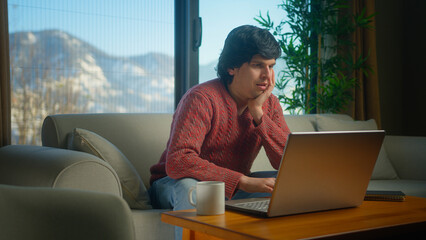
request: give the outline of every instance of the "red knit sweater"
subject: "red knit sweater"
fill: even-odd
[[[278,98],[272,94],[264,104],[263,109],[264,113],[261,125],[255,126],[252,116],[247,109],[238,117],[237,105],[221,82],[217,79],[193,87],[184,95],[175,112],[172,123],[170,136],[166,149],[162,155],[159,163],[151,167],[151,183],[156,180],[167,175],[174,179],[178,179],[187,177],[197,179],[201,181],[225,181],[225,195],[230,199],[235,192],[239,179],[243,174],[248,175],[253,162],[262,146],[263,146],[273,167],[278,169],[282,156],[287,137],[290,132],[285,122],[282,110]]]

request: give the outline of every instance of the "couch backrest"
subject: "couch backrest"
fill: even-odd
[[[303,132],[318,131],[317,122],[318,114],[307,114],[303,115],[285,115],[285,119],[287,124],[289,128],[292,132]],[[344,120],[353,120],[349,115],[343,114],[321,114],[321,116],[327,116],[335,119]]]
[[[108,113],[104,114],[69,114],[48,116],[44,121],[42,129],[42,145],[59,148],[67,148],[67,135],[72,132],[74,128],[82,128],[96,133],[105,138],[115,145],[133,164],[140,175],[145,185],[149,187],[149,182],[150,174],[149,169],[153,164],[157,163],[166,146],[170,130],[172,119],[172,114],[130,114]]]
[[[125,113],[105,113],[101,114],[74,114],[52,115],[47,117],[44,121],[42,129],[42,142],[43,146],[62,148],[67,148],[67,140],[68,134],[72,132],[74,128],[82,128],[94,132],[107,139],[123,152],[123,153],[133,164],[140,175],[145,185],[148,187],[150,175],[149,168],[153,165],[158,162],[166,146],[170,131],[172,119],[172,114]],[[285,115],[286,121],[291,131],[316,131],[316,121],[317,115],[313,114],[311,115]],[[272,169],[264,152],[262,149],[251,170],[255,171]],[[332,114],[331,116],[340,119],[348,120],[352,118],[347,115]]]
[[[317,120],[318,114],[306,114],[304,115],[285,115],[285,119],[290,131],[295,132],[306,132],[317,131]],[[253,164],[251,170],[252,172],[257,171],[269,171],[274,170],[269,161],[265,152],[263,148],[262,148]],[[349,115],[341,114],[321,114],[326,115],[336,119],[345,120],[353,120]]]

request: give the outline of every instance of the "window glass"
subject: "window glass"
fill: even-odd
[[[174,112],[174,0],[61,0],[8,0],[10,63],[12,94],[12,144],[39,144],[41,123],[48,114],[107,112]]]
[[[199,81],[204,82],[217,77],[215,68],[216,68],[219,56],[223,47],[224,42],[229,32],[236,27],[247,24],[261,27],[254,19],[259,16],[260,12],[265,18],[268,11],[272,21],[277,25],[282,21],[285,16],[285,12],[277,5],[282,4],[282,0],[269,0],[265,1],[253,0],[217,0],[213,1],[209,0],[200,0],[200,17],[202,17],[203,30],[202,43],[200,48],[199,67]],[[284,67],[284,63],[278,59],[277,64],[274,68],[276,75]]]

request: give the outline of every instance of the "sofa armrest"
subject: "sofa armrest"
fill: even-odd
[[[21,145],[12,145],[0,148],[0,184],[58,188],[68,188],[86,190],[101,192],[122,196],[122,191],[119,179],[116,173],[109,164],[94,156],[86,153],[81,152],[55,148],[37,146]]]
[[[30,239],[38,240],[45,239],[77,239],[81,240],[86,239],[124,239],[129,240],[134,239],[135,234],[132,216],[131,212],[126,202],[120,197],[109,194],[71,189],[54,189],[42,187],[20,187],[16,186],[0,185],[0,214],[1,239],[13,239],[17,240]]]
[[[389,135],[385,137],[384,144],[387,154],[389,159],[393,165],[398,175],[402,179],[426,180],[426,137],[404,136],[393,136]]]

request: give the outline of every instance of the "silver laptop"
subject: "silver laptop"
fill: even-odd
[[[296,132],[289,134],[280,167],[278,171],[276,182],[271,198],[257,198],[226,201],[226,208],[260,215],[266,217],[271,217],[359,206],[363,201],[385,134],[384,130],[366,131],[312,132]]]

